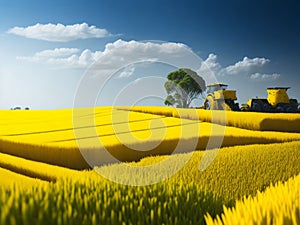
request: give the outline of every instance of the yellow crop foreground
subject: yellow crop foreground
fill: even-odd
[[[94,171],[76,171],[5,155],[1,153],[0,160],[11,163],[15,162],[15,166],[19,172],[33,172],[56,178],[56,182],[46,183],[27,178],[29,182],[22,184],[24,177],[17,174],[12,177],[7,177],[6,181],[0,179],[0,224],[33,224],[65,224],[205,224],[204,217],[208,212],[214,219],[217,214],[221,214],[223,205],[232,206],[233,200],[240,199],[244,196],[255,195],[257,190],[264,191],[271,182],[284,181],[293,176],[300,173],[300,165],[298,161],[300,154],[299,148],[300,142],[284,143],[285,144],[257,145],[224,148],[220,151],[215,161],[204,171],[198,171],[199,163],[205,153],[211,154],[211,152],[195,152],[190,160],[184,168],[172,177],[159,184],[137,187],[122,185],[107,180]],[[97,169],[101,175],[102,170],[108,170],[112,173],[130,178],[134,175],[130,170],[124,170],[120,164],[102,167]],[[146,158],[137,163],[132,163],[129,165],[142,166],[149,165],[165,159],[166,155]],[[150,179],[161,174],[166,169],[162,167],[160,171],[150,169],[145,179]],[[177,164],[191,153],[171,156],[171,164]],[[299,186],[293,186],[294,190],[299,192]],[[12,179],[12,184],[8,185],[8,179]],[[3,185],[3,181],[7,183]]]
[[[213,220],[211,216],[206,216],[207,225],[249,225],[262,224],[269,225],[276,224],[289,225],[287,224],[296,225],[300,224],[300,174],[296,177],[291,179],[284,184],[280,183],[268,187],[266,191],[262,193],[259,191],[255,197],[244,198],[243,200],[237,202],[235,208],[228,208],[224,207],[224,212],[221,216],[217,216],[217,219]]]

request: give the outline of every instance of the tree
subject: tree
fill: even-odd
[[[169,73],[167,77],[168,81],[164,85],[168,95],[165,100],[164,105],[175,105],[181,108],[188,108],[193,100],[199,97],[200,94],[206,89],[206,85],[204,79],[195,72],[189,69],[183,68]]]

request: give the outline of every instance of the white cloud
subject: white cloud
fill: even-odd
[[[76,48],[58,48],[51,50],[47,50],[35,53],[33,56],[27,57],[19,57],[16,59],[39,63],[49,64],[55,67],[74,68],[86,68],[94,63],[95,74],[104,74],[118,71],[119,69],[123,68],[118,77],[123,78],[129,77],[136,71],[133,63],[150,61],[153,62],[157,61],[164,62],[175,62],[172,64],[180,67],[193,68],[189,57],[185,57],[192,51],[187,46],[181,43],[173,43],[169,42],[163,43],[128,41],[118,40],[114,42],[106,44],[106,45],[103,51],[97,51],[93,52],[88,49],[81,51]],[[209,56],[199,65],[199,59],[194,60],[198,62],[193,64],[201,68],[196,72],[207,80],[213,80],[217,74],[217,76],[237,74],[241,76],[250,76],[251,79],[262,80],[278,79],[279,74],[261,74],[260,71],[270,60],[265,58],[255,58],[251,59],[246,57],[241,61],[226,67],[222,67],[218,60],[217,55],[213,54],[209,54]]]
[[[52,58],[67,57],[68,57],[79,52],[79,49],[75,48],[56,48],[52,50],[46,50],[35,53],[35,55],[31,57],[17,57],[17,59],[27,60],[28,61],[35,62],[39,62],[46,61]]]
[[[212,78],[219,73],[222,67],[221,66],[217,61],[217,55],[210,53],[212,54],[209,54],[208,58],[201,63],[200,69],[196,71],[199,75],[204,76],[210,78]]]
[[[222,72],[223,73],[231,75],[238,74],[247,74],[252,73],[263,67],[268,63],[270,62],[270,60],[265,58],[255,58],[251,59],[245,56],[243,60],[236,63],[225,68],[224,69]]]
[[[126,78],[131,76],[135,71],[135,67],[132,65],[127,66],[121,73],[120,72],[119,78]]]
[[[254,80],[262,81],[269,80],[276,80],[282,75],[275,73],[271,74],[267,74],[255,73],[256,74],[251,74],[250,78]]]
[[[32,62],[37,63],[50,64],[58,66],[69,67],[74,67],[78,68],[85,67],[96,61],[99,57],[101,53],[102,52],[95,51],[97,52],[91,52],[91,51],[87,49],[82,52],[78,55],[78,54],[80,50],[76,48],[56,48],[52,50],[46,50],[35,53],[34,56],[27,57],[21,56],[23,57],[17,57],[18,60],[20,60]]]
[[[47,50],[40,52],[34,54],[36,55],[29,57],[16,57],[20,60],[24,60],[32,62],[49,64],[71,68],[85,68],[93,63],[97,62],[97,67],[100,70],[109,70],[113,71],[135,62],[148,61],[156,62],[158,58],[161,60],[173,58],[174,64],[177,63],[182,64],[182,67],[188,63],[182,60],[187,53],[187,52],[191,51],[186,45],[179,43],[169,43],[171,42],[161,43],[145,42],[116,40],[115,42],[106,44],[104,51],[99,51],[93,52],[88,49],[85,50],[80,53],[75,49],[71,48],[69,49],[65,48],[61,49]],[[135,71],[132,67],[127,70],[123,71],[122,77],[130,76],[130,73]]]
[[[111,34],[105,29],[101,29],[94,26],[90,26],[86,23],[70,25],[56,24],[50,24],[52,23],[45,24],[41,24],[37,23],[36,25],[25,27],[15,27],[8,30],[7,33],[22,36],[28,38],[48,41],[57,42],[66,42],[79,39],[96,38],[101,38],[109,36]]]
[[[121,65],[130,64],[133,62],[144,61],[157,61],[158,59],[162,60],[168,58],[182,58],[183,55],[186,54],[187,50],[191,50],[187,46],[181,43],[170,43],[172,42],[160,43],[148,42],[128,41],[118,40],[113,43],[108,43],[105,48],[99,60],[99,66],[106,67],[120,67]]]
[[[204,61],[202,65],[204,64],[210,69],[214,71],[218,71],[221,67],[221,66],[217,61],[217,55],[210,53],[212,54],[209,54],[208,58]]]
[[[252,58],[244,57],[242,61],[239,61],[232,65],[226,67],[222,67],[218,60],[217,55],[213,54],[209,54],[209,56],[202,63],[200,69],[196,72],[201,76],[205,75],[206,77],[223,76],[230,76],[236,74],[242,76],[248,76],[251,80],[264,81],[276,80],[281,76],[278,73],[268,74],[258,72],[263,69],[264,66],[268,64],[271,60],[264,58]]]
[[[224,68],[221,65],[217,60],[217,55],[213,54],[209,54],[208,58],[203,61],[199,70],[198,69],[199,74],[204,74],[212,76],[213,75],[220,75],[218,76],[231,75],[235,74],[244,75],[251,74],[256,72],[263,67],[268,63],[270,62],[270,60],[265,58],[253,58],[253,59],[246,57],[244,57],[242,61],[237,61],[234,65],[230,65]]]

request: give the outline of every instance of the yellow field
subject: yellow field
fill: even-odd
[[[214,112],[199,110],[177,110],[166,107],[135,107],[133,112],[126,107],[99,107],[87,109],[42,111],[0,111],[0,199],[0,224],[79,224],[120,224],[282,224],[300,224],[299,214],[300,204],[299,200],[300,151],[299,114],[260,114],[227,112],[225,121],[221,111]],[[128,186],[112,182],[117,176],[120,182],[136,184],[135,179],[143,180],[149,183],[153,180],[162,180],[161,183],[143,186]],[[107,151],[117,159],[131,162],[108,165]],[[177,173],[164,179],[165,174],[173,168],[180,168],[183,161],[185,165]],[[81,153],[93,160],[94,170],[72,170],[91,168]],[[202,163],[209,159],[214,159],[205,170],[201,170]],[[295,176],[286,183],[272,186],[271,183],[284,182]],[[157,167],[150,167],[162,162],[167,162]],[[148,168],[145,170],[132,170],[132,168]],[[231,126],[221,126],[225,123]]]
[[[243,129],[187,119],[122,110],[110,107],[101,107],[93,109],[64,110],[54,111],[0,111],[1,120],[0,137],[1,152],[39,161],[76,169],[90,168],[81,153],[99,156],[93,159],[93,165],[100,165],[113,162],[109,155],[105,156],[105,152],[109,152],[113,157],[121,161],[135,161],[148,156],[170,154],[176,149],[176,153],[205,149],[238,145],[275,143],[300,140],[300,133],[274,132],[260,132]],[[219,145],[212,140],[219,139]],[[178,147],[179,140],[182,147]],[[183,115],[189,115],[184,111]]]

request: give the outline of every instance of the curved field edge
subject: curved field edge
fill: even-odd
[[[215,110],[212,111],[200,109],[186,109],[166,107],[162,107],[132,106],[121,106],[116,108],[120,110],[127,110],[139,112],[148,113],[159,115],[182,118],[183,119],[200,120],[204,122],[210,122],[218,124],[242,128],[245,129],[263,131],[295,132],[300,132],[300,113],[268,113],[246,112],[221,111]]]
[[[280,182],[267,188],[264,192],[259,192],[253,197],[245,198],[236,202],[235,207],[231,208],[224,207],[224,212],[215,219],[213,219],[211,215],[206,215],[205,217],[207,225],[246,225],[263,224],[267,225],[278,224],[288,224],[295,225],[300,224],[300,174],[284,183]]]

